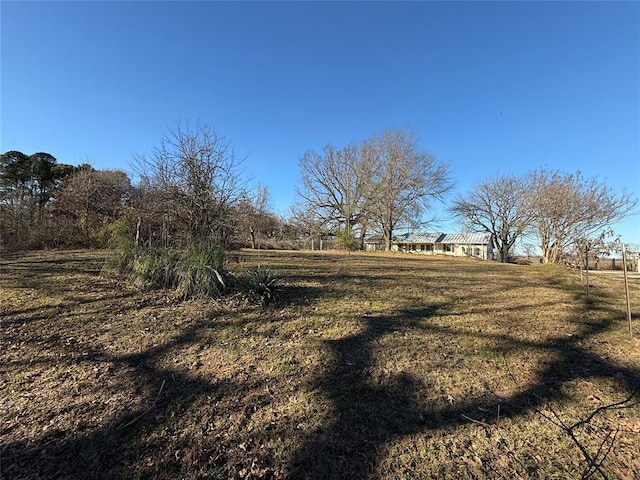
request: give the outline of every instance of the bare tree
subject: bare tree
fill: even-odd
[[[500,176],[493,179],[480,182],[465,197],[459,196],[454,201],[452,211],[457,217],[471,228],[487,232],[491,234],[499,255],[500,262],[507,262],[512,248],[518,239],[524,234],[531,222],[532,214],[530,203],[529,189],[525,178],[521,178],[513,176]]]
[[[398,225],[404,222],[408,224],[422,217],[425,211],[431,206],[430,202],[435,199],[442,199],[452,186],[448,166],[422,150],[415,133],[409,129],[399,130],[390,129],[366,142],[364,149],[371,173],[367,196],[368,200],[367,205],[370,216],[384,236],[385,250],[390,250],[394,231]]]
[[[149,156],[138,155],[136,168],[141,176],[141,180],[150,188],[163,193],[165,214],[171,217],[171,221],[179,226],[186,242],[192,242],[198,239],[215,237],[219,239],[223,238],[232,207],[239,198],[243,187],[240,180],[240,164],[228,142],[207,125],[199,122],[194,126],[178,123],[161,138],[160,147],[154,148]]]
[[[327,222],[323,216],[318,214],[316,210],[306,203],[296,203],[290,208],[288,221],[295,231],[304,236],[323,236],[329,234],[331,230],[331,226]]]
[[[236,226],[240,237],[248,237],[251,248],[255,249],[259,247],[261,239],[272,237],[276,234],[280,223],[279,219],[272,213],[270,195],[266,186],[259,184],[253,192],[246,192],[237,203],[236,214]]]
[[[365,215],[366,203],[365,189],[368,184],[367,166],[363,163],[359,147],[352,145],[339,149],[331,145],[326,145],[321,154],[311,150],[306,152],[299,160],[302,186],[296,190],[305,205],[302,209],[313,211],[316,219],[339,230],[341,229],[351,238],[354,225],[360,223]]]
[[[98,241],[100,230],[118,219],[125,208],[132,192],[130,180],[124,172],[95,170],[86,166],[64,181],[60,188],[54,205],[53,214],[57,227],[54,233],[57,243],[69,245],[79,244],[90,245]]]
[[[555,263],[560,261],[564,252],[568,250],[572,244],[581,239],[590,238],[630,214],[638,203],[626,191],[619,194],[593,178],[586,180],[579,171],[575,174],[562,174],[558,172],[541,169],[530,173],[531,189],[533,194],[532,209],[532,223],[540,245],[544,263]]]
[[[527,258],[531,258],[532,256],[536,255],[537,247],[535,244],[531,243],[526,243],[522,245],[524,252],[527,257]]]

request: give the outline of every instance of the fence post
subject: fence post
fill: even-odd
[[[629,295],[628,282],[627,268],[626,261],[626,252],[625,245],[623,242],[622,247],[622,258],[624,275],[625,291],[626,298],[627,316],[628,320],[629,334],[632,335],[631,312]]]

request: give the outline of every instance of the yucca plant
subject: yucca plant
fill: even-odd
[[[259,302],[263,308],[267,306],[275,300],[276,300],[281,289],[281,277],[276,274],[273,270],[267,268],[257,267],[248,270],[240,283],[243,290],[250,300],[255,302]]]

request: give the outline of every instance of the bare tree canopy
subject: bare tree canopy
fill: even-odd
[[[288,217],[291,229],[295,231],[298,237],[313,237],[326,235],[331,230],[331,226],[327,224],[324,218],[317,214],[316,210],[311,207],[307,202],[300,202],[291,206]]]
[[[259,248],[261,240],[275,236],[280,228],[280,220],[272,213],[270,193],[266,185],[258,184],[253,191],[246,191],[237,203],[235,211],[235,222],[236,236],[241,240],[248,239],[250,247],[253,249]]]
[[[321,154],[311,150],[306,152],[299,160],[302,186],[296,190],[298,194],[309,209],[314,211],[315,215],[326,224],[339,228],[343,225],[346,232],[350,234],[354,225],[359,223],[364,214],[366,206],[365,188],[369,180],[366,166],[362,161],[358,146],[352,145],[339,149],[331,145],[326,145]]]
[[[366,142],[364,150],[367,157],[367,162],[373,167],[368,192],[368,210],[371,218],[382,232],[386,250],[390,250],[394,231],[398,225],[404,222],[409,223],[422,217],[423,213],[431,206],[430,202],[435,199],[441,199],[452,187],[448,165],[437,160],[431,155],[423,151],[414,132],[409,129],[400,130],[390,129]]]
[[[230,212],[230,208],[240,197],[243,185],[240,180],[240,164],[228,142],[208,125],[198,122],[193,126],[179,122],[161,138],[160,147],[154,148],[149,156],[137,155],[137,169],[141,176],[141,182],[147,189],[159,191],[162,196],[164,204],[164,215],[169,217],[169,223],[178,224],[186,235],[185,241],[214,236],[222,237]]]
[[[499,260],[503,262],[507,261],[511,250],[518,239],[523,235],[530,224],[532,217],[532,212],[530,206],[531,201],[527,179],[513,176],[499,176],[493,179],[480,182],[465,196],[458,196],[454,201],[452,208],[453,214],[472,229],[484,231],[491,234],[495,245],[499,253]]]
[[[584,178],[580,172],[573,174],[562,174],[558,172],[541,169],[530,173],[531,189],[534,196],[532,204],[532,224],[539,242],[544,263],[559,262],[563,254],[577,240],[591,237],[629,215],[638,203],[627,192],[617,193],[594,178]]]
[[[388,130],[364,142],[361,146],[350,145],[340,150],[328,144],[321,155],[313,151],[306,152],[300,159],[302,185],[297,191],[303,202],[299,211],[312,218],[314,225],[323,224],[338,233],[341,243],[354,247],[353,228],[359,225],[361,241],[370,225],[374,226],[384,234],[386,249],[390,249],[394,230],[402,223],[408,224],[422,217],[433,199],[441,199],[452,186],[448,166],[422,150],[414,132],[409,129],[399,130]]]
[[[67,179],[61,187],[54,208],[54,213],[58,223],[55,235],[59,244],[79,243],[85,245],[90,245],[96,240],[102,229],[120,218],[132,194],[132,186],[126,173],[119,171],[111,171],[95,170],[89,167],[81,169]]]

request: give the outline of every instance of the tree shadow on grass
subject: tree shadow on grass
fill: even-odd
[[[110,365],[117,375],[129,375],[137,393],[141,398],[135,409],[121,409],[118,415],[110,419],[103,419],[103,425],[98,428],[86,427],[71,431],[52,428],[28,441],[3,442],[0,460],[2,479],[33,478],[96,479],[178,477],[184,467],[178,455],[160,459],[150,457],[146,468],[140,466],[146,450],[145,441],[166,429],[195,403],[204,399],[213,403],[227,396],[238,398],[259,388],[262,379],[256,376],[243,378],[205,378],[189,375],[184,371],[158,366],[158,361],[165,355],[183,346],[192,344],[199,338],[201,329],[209,327],[207,320],[191,326],[169,341],[135,354],[105,357],[97,361],[89,357],[81,361]],[[213,447],[209,453],[214,457],[222,457],[223,448],[217,452]],[[209,469],[215,466],[208,456],[203,461]],[[191,467],[196,473],[199,466],[196,459]],[[131,470],[131,464],[137,464],[139,469],[135,472]],[[86,405],[79,410],[93,407]],[[6,429],[2,435],[10,433]]]
[[[333,358],[326,374],[312,380],[310,386],[330,402],[331,411],[323,426],[305,438],[284,467],[290,478],[372,478],[384,447],[401,437],[466,424],[474,417],[489,422],[493,419],[479,417],[478,407],[493,411],[501,404],[503,417],[515,417],[527,414],[547,400],[561,400],[562,386],[573,380],[585,378],[623,378],[630,388],[640,381],[640,372],[619,366],[588,351],[581,343],[600,332],[612,328],[614,321],[573,318],[579,330],[573,337],[560,337],[544,342],[521,340],[505,334],[485,333],[438,325],[429,320],[447,311],[447,304],[401,311],[392,315],[362,316],[362,332],[337,339],[323,341]],[[207,378],[190,375],[182,369],[172,369],[162,362],[170,353],[198,343],[211,321],[205,318],[184,328],[173,339],[138,353],[105,358],[119,372],[128,373],[141,397],[134,407],[84,429],[37,432],[27,441],[3,442],[1,479],[34,478],[183,478],[192,472],[192,477],[233,478],[237,471],[225,456],[225,446],[242,441],[235,436],[203,438],[207,448],[200,449],[204,459],[181,457],[190,444],[162,458],[147,458],[150,450],[156,453],[167,449],[149,447],[148,441],[158,442],[182,436],[180,416],[187,416],[204,403],[231,402],[264,390],[261,376],[248,374],[233,377]],[[555,353],[554,359],[541,367],[534,384],[506,399],[466,398],[444,407],[429,408],[419,402],[427,386],[406,372],[392,375],[382,383],[373,383],[370,373],[376,360],[376,343],[384,337],[402,331],[426,331],[442,336],[483,338],[495,342],[497,351],[524,349],[540,349]],[[299,287],[292,290],[284,305],[319,299],[328,290],[312,287]],[[439,355],[434,346],[425,345],[422,355]],[[277,476],[274,470],[262,470],[262,477]],[[228,414],[232,408],[224,407],[221,414]],[[592,308],[606,308],[597,302]],[[82,361],[98,363],[95,358]]]
[[[415,402],[415,394],[423,387],[408,374],[402,373],[393,377],[385,385],[372,385],[367,373],[373,362],[371,347],[376,340],[385,335],[409,326],[416,318],[432,316],[434,309],[427,309],[422,311],[406,312],[404,317],[375,316],[362,318],[366,326],[363,332],[337,340],[329,340],[325,342],[335,357],[328,373],[316,381],[312,387],[320,390],[331,400],[334,409],[330,423],[314,433],[292,457],[291,469],[293,478],[363,478],[370,474],[374,465],[378,449],[392,439],[405,434],[420,431],[427,424]]]
[[[502,334],[486,334],[430,324],[428,319],[435,314],[436,309],[418,309],[413,311],[405,311],[393,316],[363,317],[366,327],[362,333],[337,340],[326,341],[334,359],[329,372],[311,387],[317,389],[330,400],[333,410],[331,418],[324,427],[315,431],[291,457],[291,479],[356,479],[375,478],[375,470],[381,450],[392,441],[404,436],[470,423],[479,417],[479,412],[502,412],[502,418],[521,416],[541,408],[546,402],[563,399],[562,386],[574,380],[589,378],[615,378],[624,382],[628,393],[640,384],[640,371],[617,365],[585,349],[582,342],[599,333],[613,327],[614,321],[582,321],[579,333],[569,338],[561,337],[546,342],[526,341]],[[538,372],[537,381],[509,398],[488,397],[464,399],[443,408],[429,409],[417,401],[427,387],[407,373],[403,372],[392,377],[382,384],[373,384],[368,373],[373,364],[372,350],[376,340],[399,329],[412,329],[429,331],[442,336],[464,336],[484,338],[496,343],[496,351],[525,349],[544,350],[554,353],[556,359],[547,364]],[[439,355],[426,345],[423,355]],[[479,420],[495,421],[494,417]]]
[[[182,327],[173,338],[135,353],[114,355],[84,341],[79,345],[66,345],[62,333],[50,331],[38,337],[40,348],[56,353],[55,357],[20,359],[6,363],[5,368],[40,365],[43,369],[96,371],[108,369],[117,385],[131,392],[125,402],[132,401],[131,405],[109,410],[106,405],[93,405],[94,401],[82,403],[66,398],[62,404],[52,404],[52,420],[60,415],[61,406],[78,414],[78,422],[74,428],[39,425],[28,438],[2,443],[0,454],[0,477],[4,480],[24,478],[97,479],[134,478],[184,478],[186,473],[193,478],[233,478],[242,467],[226,458],[226,449],[238,449],[234,444],[240,440],[231,436],[222,440],[205,435],[208,425],[200,425],[202,432],[185,441],[196,443],[197,449],[187,446],[163,456],[168,447],[156,444],[169,436],[171,440],[184,435],[180,430],[181,417],[186,417],[186,428],[193,428],[190,417],[199,404],[210,414],[218,402],[226,406],[221,410],[228,413],[248,398],[252,409],[263,405],[266,400],[261,397],[267,382],[260,374],[242,369],[226,375],[199,375],[180,366],[167,365],[167,359],[183,350],[203,345],[215,338],[215,332],[247,324],[247,319],[255,314],[255,308],[245,305],[235,307],[231,319],[217,318],[217,308]],[[302,286],[287,289],[285,297],[275,308],[313,302],[321,296],[322,289]],[[93,425],[86,425],[82,413],[92,410],[100,415],[99,425],[95,413],[88,416]],[[8,438],[16,425],[11,421],[14,427],[0,428],[0,437]],[[85,356],[71,358],[79,347],[95,353]],[[118,392],[107,386],[96,399],[104,401],[105,392],[117,396]],[[29,328],[26,322],[18,321],[13,327]],[[270,465],[261,465],[262,471],[270,472]],[[116,298],[114,306],[119,312],[126,311],[119,307]],[[100,389],[91,379],[91,388]],[[145,301],[144,307],[156,305]],[[13,341],[6,335],[3,341]],[[19,314],[34,313],[20,310]],[[37,320],[36,316],[30,315],[30,320]],[[287,315],[278,322],[286,322]],[[185,459],[184,454],[194,458]]]

